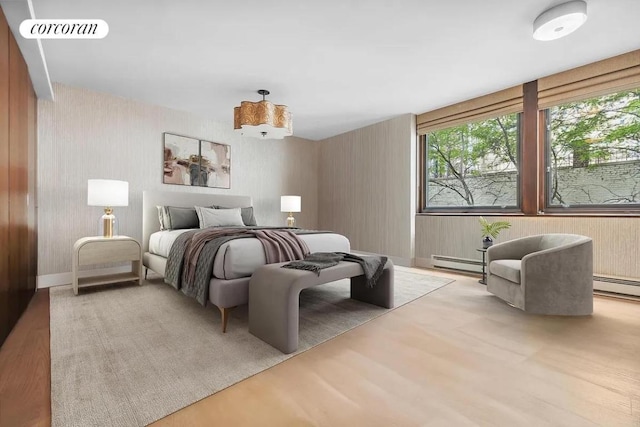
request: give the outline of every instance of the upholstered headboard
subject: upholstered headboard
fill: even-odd
[[[208,206],[217,205],[231,208],[236,207],[245,207],[252,206],[252,199],[248,196],[243,196],[184,192],[166,191],[143,191],[143,218],[142,222],[143,230],[143,252],[148,252],[150,235],[155,232],[160,230],[160,226],[158,216],[157,206],[172,206],[181,207]]]

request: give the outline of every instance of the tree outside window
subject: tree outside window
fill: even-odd
[[[519,114],[512,114],[435,131],[427,134],[425,138],[427,161],[426,208],[443,208],[447,207],[466,208],[489,207],[518,207],[518,174],[520,135]]]
[[[610,205],[627,205],[640,203],[640,89],[635,89],[550,108],[547,113],[547,151],[548,155],[547,182],[547,206],[572,207]]]

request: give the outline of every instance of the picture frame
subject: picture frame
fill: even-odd
[[[227,189],[231,188],[231,145],[165,132],[163,136],[163,183],[173,185],[183,185]]]

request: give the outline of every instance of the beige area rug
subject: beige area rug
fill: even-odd
[[[390,311],[349,298],[349,280],[342,280],[303,291],[300,298],[299,349],[297,353],[286,355],[248,333],[247,306],[233,310],[226,335],[220,332],[220,313],[215,306],[203,307],[156,278],[139,285],[123,285],[86,290],[76,297],[69,286],[50,289],[52,426],[127,426],[146,425],[323,342]],[[452,280],[395,268],[395,306],[400,306],[452,282]]]

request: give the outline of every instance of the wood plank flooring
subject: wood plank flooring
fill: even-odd
[[[586,318],[529,316],[499,301],[472,279],[459,277],[457,282],[377,319],[159,421],[152,426],[204,425],[218,422],[222,425],[356,425],[378,426],[399,425],[492,425],[517,426],[573,425],[640,426],[637,404],[640,393],[640,304],[596,297],[594,316]]]
[[[238,426],[330,426],[353,425],[382,426],[478,426],[595,426],[640,426],[640,303],[595,297],[595,315],[583,318],[532,316],[510,307],[491,295],[473,278],[455,275],[456,282],[432,293],[158,421],[153,426],[231,425]],[[24,317],[34,314],[47,324],[47,333],[34,334],[31,328],[16,329],[0,352],[1,405],[12,408],[9,417],[0,416],[0,426],[49,425],[51,414],[41,408],[50,402],[41,389],[48,379],[48,305],[44,313],[39,291]],[[33,352],[47,355],[47,362],[36,361],[42,368],[31,374],[23,357]],[[14,410],[12,405],[29,395],[33,409],[23,406]],[[7,370],[12,371],[12,387],[4,386]],[[16,377],[25,382],[21,389]],[[425,274],[445,274],[429,271]],[[18,327],[25,326],[22,318]]]

